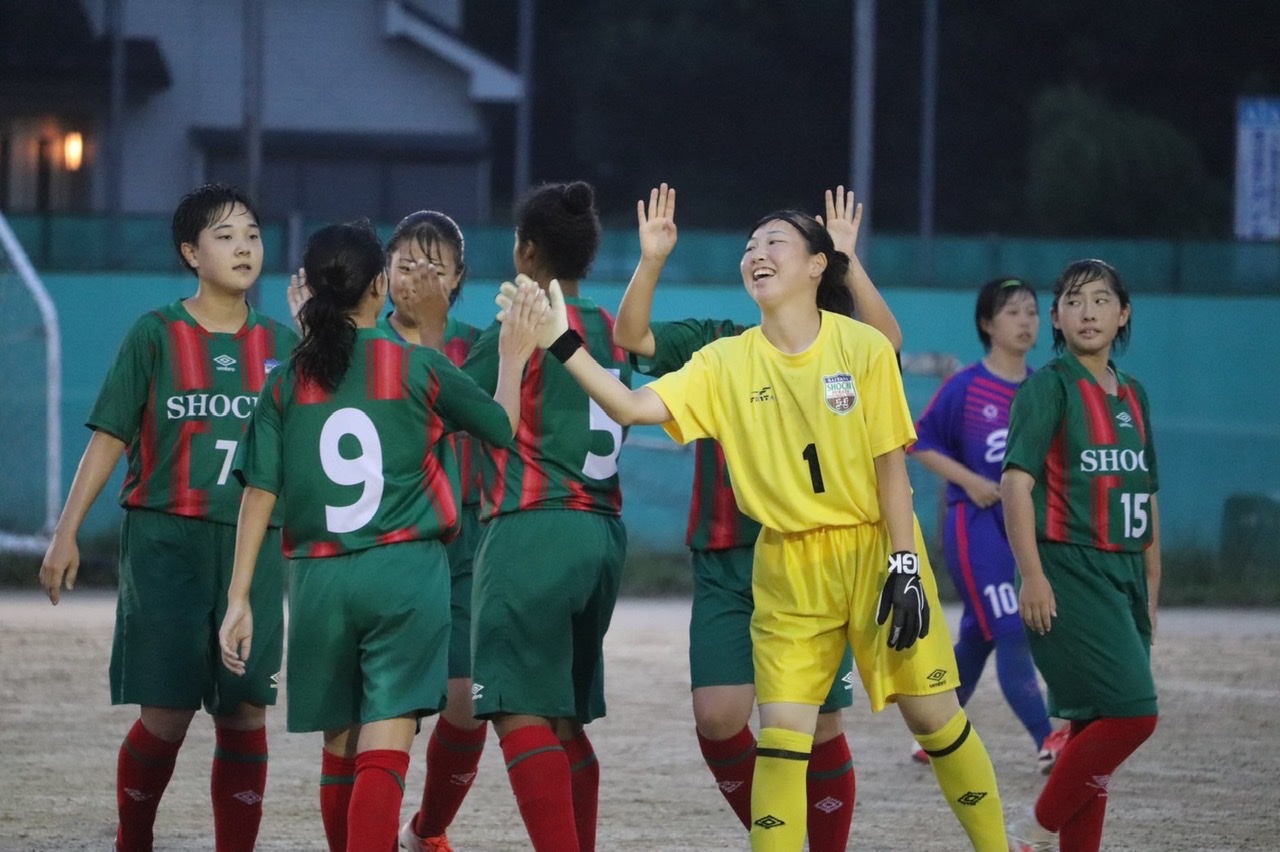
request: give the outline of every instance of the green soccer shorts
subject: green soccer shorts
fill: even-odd
[[[572,510],[534,510],[495,517],[487,523],[476,555],[472,613],[473,699],[477,718],[507,713],[574,719],[582,724],[605,715],[603,641],[615,606],[626,547],[626,530],[618,517]]]
[[[234,563],[235,526],[148,510],[126,510],[121,530],[117,611],[109,675],[112,703],[183,709],[205,708],[211,715],[231,715],[241,703],[268,705],[276,702],[284,636],[283,563],[279,529],[268,530],[261,549],[250,594],[255,629],[251,658],[242,677],[229,672],[221,663],[218,634],[226,608],[226,596]]]
[[[384,545],[333,557],[290,560],[287,729],[292,732],[333,731],[407,715],[423,716],[443,708],[446,694],[449,623],[449,568],[443,545],[437,539]]]
[[[1142,553],[1107,552],[1082,545],[1039,542],[1043,570],[1053,589],[1057,612],[1048,634],[1027,633],[1033,658],[1048,687],[1048,709],[1050,716],[1083,722],[1100,717],[1128,717],[1157,715],[1157,700],[1150,659],[1152,632],[1148,609],[1145,560]]]

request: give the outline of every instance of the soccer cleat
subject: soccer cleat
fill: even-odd
[[[930,758],[923,748],[913,741],[911,753],[911,758],[914,762],[926,765],[930,763]]]
[[[399,847],[410,852],[454,852],[445,834],[424,838],[417,835],[413,826],[416,818],[412,818],[402,826],[399,836]]]
[[[1010,823],[1007,829],[1008,849],[1012,852],[1056,852],[1059,848],[1057,834],[1048,830],[1039,824],[1032,811],[1021,818]]]
[[[1053,731],[1046,738],[1038,755],[1037,766],[1041,775],[1049,775],[1066,745],[1070,736],[1070,725],[1064,725]]]

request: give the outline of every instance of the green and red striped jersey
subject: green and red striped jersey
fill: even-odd
[[[438,351],[398,341],[377,328],[359,330],[349,369],[333,393],[300,378],[293,360],[272,375],[264,389],[235,464],[235,474],[245,483],[285,498],[283,544],[286,555],[294,558],[332,556],[390,543],[448,537],[458,528],[458,504],[436,446],[448,431],[459,427],[486,441],[507,446],[513,437],[505,410]]]
[[[108,371],[86,425],[115,436],[127,444],[127,471],[119,502],[126,508],[151,510],[234,525],[238,515],[242,487],[231,476],[231,463],[268,374],[286,357],[299,338],[292,329],[250,308],[244,326],[236,333],[213,333],[202,328],[179,301],[145,314],[130,328]]]
[[[1038,540],[1079,544],[1109,551],[1137,552],[1145,549],[1152,540],[1150,498],[1158,489],[1157,465],[1146,393],[1135,379],[1111,367],[1117,378],[1118,393],[1108,395],[1084,366],[1068,352],[1030,376],[1019,388],[1012,403],[1004,467],[1024,470],[1036,479],[1032,492]]]
[[[707,551],[722,550],[754,544],[761,526],[739,510],[733,493],[728,471],[720,445],[712,439],[700,439],[695,442],[695,472],[685,544],[692,550]],[[632,357],[633,363],[640,372],[655,377],[679,370],[697,350],[716,339],[741,334],[747,327],[728,320],[686,320],[656,323],[651,326],[655,343],[654,355],[648,358]]]
[[[624,433],[584,391],[556,358],[537,350],[529,361],[521,386],[522,404],[514,451],[486,447],[482,519],[527,509],[567,509],[619,516],[623,505],[616,465]],[[613,317],[585,297],[565,297],[570,328],[578,331],[594,358],[630,386],[631,368],[626,356],[612,341]],[[497,380],[499,323],[484,330],[463,367],[485,391],[493,392]]]
[[[466,432],[453,432],[446,435],[446,442],[440,445],[453,455],[447,460],[451,473],[456,469],[455,489],[463,506],[479,506],[483,471],[483,452],[479,443]],[[480,334],[480,330],[476,327],[450,316],[446,321],[442,351],[455,366],[461,367]],[[386,316],[378,320],[378,326],[394,338],[404,340]]]

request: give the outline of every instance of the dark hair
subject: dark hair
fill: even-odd
[[[315,383],[328,392],[334,392],[349,367],[356,339],[356,327],[351,315],[379,275],[385,271],[385,257],[379,237],[367,220],[324,226],[308,238],[302,265],[312,295],[301,308],[298,319],[303,331],[303,339],[291,354],[300,378]]]
[[[426,253],[435,245],[446,245],[452,248],[457,260],[459,276],[458,285],[450,295],[449,304],[453,305],[461,295],[466,269],[464,251],[464,237],[457,223],[450,216],[438,211],[420,210],[405,217],[397,224],[385,247],[387,257],[406,243],[415,243]]]
[[[824,254],[827,259],[827,264],[820,280],[816,295],[816,304],[821,309],[853,318],[855,311],[854,299],[845,282],[851,259],[843,252],[836,250],[831,237],[824,226],[812,215],[793,209],[787,209],[773,212],[759,219],[750,229],[751,234],[768,222],[778,220],[786,222],[794,227],[804,239],[811,254]]]
[[[257,224],[259,216],[252,202],[247,195],[235,187],[224,184],[212,183],[200,186],[184,195],[175,209],[171,222],[171,235],[174,247],[184,268],[194,274],[198,274],[182,254],[182,245],[187,244],[196,244],[202,231],[220,221],[237,205],[243,205]]]
[[[1014,277],[1000,277],[987,282],[980,288],[975,305],[975,324],[980,341],[987,352],[991,350],[991,337],[982,327],[983,321],[992,321],[1015,294],[1023,292],[1029,293],[1033,301],[1038,304],[1037,295],[1032,285],[1023,279]]]
[[[519,241],[536,243],[542,263],[554,278],[575,282],[586,275],[597,253],[601,240],[601,225],[595,205],[595,193],[591,185],[581,180],[568,183],[553,183],[543,184],[529,191],[517,207],[516,232]]]
[[[1121,308],[1130,307],[1131,302],[1129,293],[1117,270],[1109,264],[1099,259],[1081,259],[1068,264],[1055,281],[1053,296],[1053,305],[1055,310],[1061,297],[1078,292],[1084,285],[1097,280],[1103,280],[1113,291],[1119,300]],[[1119,353],[1123,352],[1127,346],[1133,322],[1132,310],[1128,321],[1120,327],[1112,344],[1112,351]],[[1053,332],[1054,351],[1059,353],[1065,348],[1065,338],[1060,329],[1054,327]]]

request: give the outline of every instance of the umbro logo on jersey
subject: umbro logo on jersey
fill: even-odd
[[[749,396],[749,403],[753,404],[760,402],[776,401],[776,397],[773,392],[771,386],[764,386],[763,388],[751,392]]]
[[[1127,412],[1119,412],[1115,418],[1119,428],[1133,428],[1133,417]]]
[[[857,391],[851,375],[846,373],[839,373],[822,377],[825,400],[828,408],[838,415],[844,415],[853,409],[857,401]]]
[[[235,358],[226,354],[222,354],[212,359],[215,364],[217,371],[232,372],[237,362]]]
[[[926,677],[930,682],[932,688],[936,688],[944,685],[945,679],[949,671],[942,669],[935,669],[929,673]]]

